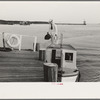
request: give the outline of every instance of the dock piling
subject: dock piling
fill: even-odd
[[[58,74],[58,65],[54,63],[44,63],[44,81],[47,82],[57,82]]]
[[[39,60],[44,61],[45,61],[46,50],[44,49],[40,49],[39,52]]]

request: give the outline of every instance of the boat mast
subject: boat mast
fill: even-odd
[[[63,40],[63,34],[61,34],[61,39],[60,48],[62,48]]]

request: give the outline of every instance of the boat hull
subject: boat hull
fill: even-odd
[[[62,82],[78,82],[80,77],[79,76],[79,72],[78,74],[74,76],[70,76],[62,77],[61,83]]]
[[[60,79],[60,81],[63,82],[78,82],[80,78],[80,73],[78,69],[64,68],[62,68],[62,70],[60,74],[59,73]]]

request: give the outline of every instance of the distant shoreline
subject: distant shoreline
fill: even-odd
[[[87,24],[79,23],[55,23],[58,25],[85,25]]]
[[[0,20],[0,24],[7,25],[16,25],[14,24],[21,25],[25,25],[38,24],[49,24],[49,22],[43,21],[18,21],[4,20]],[[55,23],[58,25],[87,25],[84,23]]]

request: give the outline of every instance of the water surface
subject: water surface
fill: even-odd
[[[83,82],[99,82],[100,80],[100,25],[95,25],[96,24],[92,25],[58,25],[58,33],[60,37],[60,34],[63,34],[64,40],[63,38],[63,43],[65,43],[70,44],[76,48],[77,52],[77,65],[81,73],[81,77],[80,81]],[[44,37],[48,30],[49,26],[47,25],[38,25],[34,24],[36,25],[25,26],[15,25],[0,25],[0,32],[4,32],[18,34],[28,35],[33,36],[37,36],[38,38],[38,42],[41,43],[45,43],[50,42],[45,40],[44,41]],[[33,38],[24,38],[23,40],[22,47],[24,48],[28,48],[32,49],[33,42]],[[0,46],[2,46],[2,37],[0,37]]]

